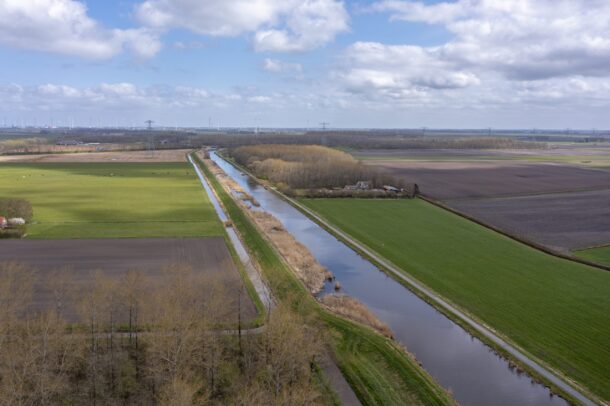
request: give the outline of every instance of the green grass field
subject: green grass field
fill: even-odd
[[[0,164],[0,197],[28,199],[32,204],[34,211],[33,224],[28,226],[28,238],[101,238],[134,237],[186,237],[223,235],[222,227],[190,164],[186,163],[82,163]]]
[[[595,262],[601,264],[605,265],[610,266],[610,246],[606,246],[604,247],[594,248],[590,249],[575,251],[572,253],[577,257]]]
[[[453,399],[412,359],[395,343],[372,330],[324,311],[310,295],[267,240],[259,232],[255,225],[222,187],[210,171],[202,164],[201,166],[227,211],[232,221],[250,252],[259,265],[276,299],[289,302],[302,313],[319,317],[327,327],[328,336],[338,364],[346,378],[353,388],[363,405],[455,405]]]
[[[533,354],[579,382],[606,400],[610,399],[610,344],[610,272],[605,271],[549,256],[421,200],[386,200],[315,199],[301,201],[306,205],[435,290],[497,330]]]

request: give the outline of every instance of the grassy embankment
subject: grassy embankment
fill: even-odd
[[[209,170],[198,160],[207,177],[224,205],[234,225],[242,237],[246,245],[264,273],[275,296],[281,300],[289,300],[301,311],[317,318],[325,323],[337,363],[363,403],[367,405],[418,405],[438,405],[455,404],[449,395],[440,387],[398,346],[390,340],[367,328],[346,320],[324,311],[309,294],[303,285],[293,274],[266,239],[261,236],[256,227],[237,204],[224,190]]]
[[[605,265],[610,266],[610,246],[604,246],[602,247],[594,248],[576,251],[572,253],[577,257]]]
[[[594,268],[549,256],[421,200],[404,201],[312,199],[301,202],[388,259],[532,354],[581,384],[604,399],[610,399],[610,378],[607,367],[610,363],[610,348],[607,340],[610,335],[610,273]]]
[[[223,235],[223,230],[205,193],[201,188],[191,166],[186,163],[92,163],[0,164],[0,197],[23,198],[30,201],[34,209],[33,224],[28,226],[28,238],[47,239],[76,238],[161,237],[195,237]]]

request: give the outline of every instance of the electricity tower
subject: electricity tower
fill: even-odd
[[[154,151],[155,147],[154,142],[154,136],[152,130],[152,125],[154,121],[149,119],[144,122],[147,124],[147,129],[149,132],[148,149],[150,157],[154,157]]]

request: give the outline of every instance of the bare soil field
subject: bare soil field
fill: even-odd
[[[63,316],[70,321],[79,321],[76,303],[80,300],[79,292],[92,284],[98,271],[107,277],[120,278],[130,271],[136,270],[143,273],[150,281],[160,277],[169,266],[178,264],[189,266],[195,271],[217,276],[218,280],[227,291],[227,314],[237,314],[237,292],[241,283],[241,278],[223,238],[218,236],[208,238],[172,238],[126,239],[36,240],[0,240],[0,261],[17,262],[34,271],[36,276],[34,296],[35,302],[33,310],[47,309],[55,305],[53,280],[61,277],[67,280],[68,297],[74,298],[67,304]],[[242,317],[247,320],[256,317],[256,307],[245,293],[242,297]]]
[[[0,156],[0,162],[26,162],[30,163],[55,162],[59,163],[80,162],[86,163],[89,162],[131,162],[135,163],[144,162],[186,162],[186,155],[190,150],[183,149],[181,150],[166,150],[144,151],[115,151],[50,154],[20,155],[12,155]]]
[[[610,151],[604,148],[564,148],[549,150],[555,157],[555,162],[509,158],[512,153],[533,154],[537,151],[464,151],[437,150],[433,151],[378,151],[373,155],[364,155],[366,164],[378,166],[397,176],[418,184],[422,194],[443,202],[448,206],[520,238],[538,243],[562,252],[602,245],[610,243],[610,168],[596,168],[560,161],[575,150],[580,154],[580,160],[587,156],[603,157],[602,153]],[[369,154],[369,150],[359,152]]]
[[[610,188],[610,170],[589,168],[549,163],[531,163],[508,161],[488,161],[466,162],[454,161],[446,162],[422,161],[412,162],[401,160],[366,161],[367,164],[379,166],[409,182],[416,182],[423,194],[440,200],[500,197],[534,194],[583,191]]]
[[[385,159],[400,158],[406,159],[413,158],[439,157],[448,158],[458,158],[462,157],[471,158],[483,158],[488,157],[512,159],[522,157],[536,157],[541,156],[561,158],[568,156],[606,156],[610,155],[610,144],[585,146],[577,145],[551,145],[547,148],[541,149],[504,149],[498,150],[490,149],[486,150],[464,149],[414,149],[408,150],[394,149],[362,150],[350,151],[352,155],[358,158],[371,159]]]
[[[463,200],[458,200],[446,202],[452,207],[460,211],[513,234],[542,244],[555,250],[564,251],[584,248],[610,242],[610,190],[584,192],[538,195],[504,198]]]

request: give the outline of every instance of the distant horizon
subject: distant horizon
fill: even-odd
[[[198,126],[184,126],[162,125],[152,125],[151,130],[155,131],[164,130],[190,130],[194,129],[202,131],[245,130],[263,132],[267,130],[278,131],[276,130],[299,131],[321,132],[346,131],[378,131],[382,132],[391,131],[406,131],[415,133],[440,132],[473,132],[487,134],[514,132],[534,134],[547,134],[566,135],[579,134],[602,135],[606,133],[610,133],[610,128],[606,129],[602,128],[598,129],[574,128],[495,128],[491,127],[475,128],[461,128],[425,127],[425,132],[422,127],[329,127],[325,128],[317,127],[300,127],[296,126],[292,127],[263,127],[241,126],[222,126],[218,127]],[[14,126],[0,127],[0,131],[13,130],[26,130],[30,129],[39,130],[68,130],[73,131],[90,129],[95,130],[148,130],[147,125],[125,126],[114,126],[110,125],[94,126],[53,126],[55,127],[27,125],[28,126]]]

